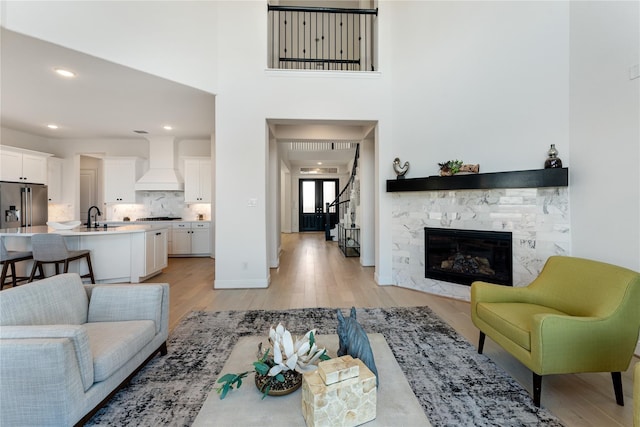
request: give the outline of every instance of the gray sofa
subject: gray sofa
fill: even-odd
[[[81,425],[147,362],[159,352],[164,355],[167,351],[166,342],[168,335],[169,284],[83,285],[77,273],[63,274],[0,292],[0,426],[62,426]]]

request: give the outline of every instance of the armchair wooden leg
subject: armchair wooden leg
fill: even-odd
[[[481,354],[482,354],[485,340],[486,335],[482,332],[480,332],[479,338],[478,349],[478,353]]]
[[[536,407],[540,407],[541,394],[542,376],[537,374],[533,372],[533,395],[534,404]]]
[[[617,405],[624,406],[624,401],[622,385],[621,376],[621,372],[611,372],[616,401]]]

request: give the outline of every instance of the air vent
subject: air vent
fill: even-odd
[[[301,167],[300,170],[300,174],[337,174],[338,172],[338,168],[334,167],[321,167],[317,168]]]
[[[140,134],[148,134],[148,132],[144,130],[134,130],[135,133]]]

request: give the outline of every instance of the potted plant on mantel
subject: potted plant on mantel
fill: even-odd
[[[258,346],[257,360],[253,362],[254,371],[246,371],[238,374],[232,373],[223,375],[217,382],[222,385],[216,389],[221,399],[225,398],[229,391],[235,387],[239,389],[243,381],[251,372],[255,372],[255,382],[257,387],[263,394],[263,399],[268,395],[276,396],[288,394],[298,389],[302,383],[302,373],[316,370],[318,361],[330,359],[324,348],[318,348],[315,338],[316,329],[308,331],[302,338],[294,340],[291,334],[280,322],[276,328],[271,327],[269,333],[269,342],[271,347],[263,350],[261,342]]]

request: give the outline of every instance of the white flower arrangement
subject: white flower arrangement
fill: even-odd
[[[263,350],[261,342],[258,347],[257,358],[253,363],[256,380],[260,377],[268,379],[258,387],[263,394],[263,399],[272,390],[286,385],[284,377],[298,375],[315,370],[319,361],[331,359],[326,353],[326,349],[318,347],[315,338],[316,330],[312,329],[301,338],[293,339],[292,335],[280,322],[276,328],[271,327],[269,331],[269,342],[272,347]],[[224,399],[228,392],[235,387],[240,388],[244,379],[252,371],[248,371],[237,374],[225,374],[217,382],[222,385],[215,389],[220,395],[220,399]]]
[[[268,373],[269,376],[275,376],[284,371],[290,370],[294,370],[300,373],[311,372],[317,368],[317,363],[326,356],[326,350],[318,348],[315,339],[315,329],[309,331],[300,339],[296,338],[295,343],[290,332],[280,323],[275,329],[271,327],[269,333],[269,340],[273,350],[273,364]]]

